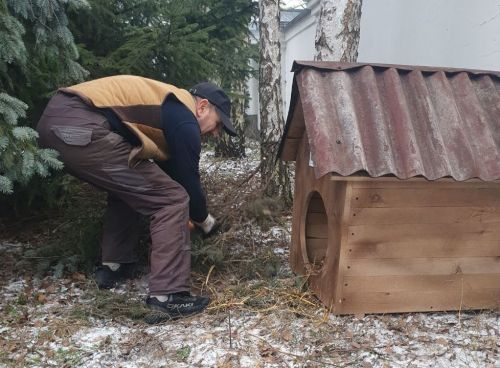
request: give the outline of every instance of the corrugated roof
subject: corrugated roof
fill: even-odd
[[[282,159],[295,160],[298,144],[306,129],[315,166],[315,174],[317,178],[329,173],[346,176],[361,172],[373,177],[393,175],[401,179],[422,176],[430,180],[451,177],[459,181],[475,178],[490,181],[500,179],[500,72],[394,65],[322,62],[295,62],[293,69],[295,73],[290,109],[280,150]]]

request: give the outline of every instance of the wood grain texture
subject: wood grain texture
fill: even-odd
[[[389,276],[412,275],[443,275],[466,274],[485,274],[489,273],[493,274],[500,273],[500,257],[474,257],[452,258],[432,258],[420,257],[422,258],[378,259],[369,258],[355,259],[351,259],[345,262],[344,276]]]
[[[380,225],[419,224],[478,223],[498,223],[500,226],[500,207],[397,207],[395,208],[357,208],[353,209],[350,220],[350,225],[363,225],[367,224]]]
[[[470,206],[479,207],[500,207],[500,186],[496,188],[407,188],[359,188],[353,189],[353,193],[351,207],[356,208],[385,207],[385,208],[408,207],[466,207]]]
[[[284,161],[295,161],[296,157],[295,156],[300,145],[301,138],[286,138],[285,143],[281,156]]]
[[[346,183],[340,182],[332,183],[327,176],[317,180],[314,174],[313,168],[309,167],[309,151],[307,134],[304,134],[297,154],[296,177],[294,197],[292,227],[292,243],[290,253],[290,263],[293,271],[308,277],[310,287],[326,306],[330,307],[334,305],[336,288],[338,283],[338,265],[340,254],[340,246],[342,230],[341,223],[345,202]],[[315,262],[313,254],[318,254],[315,248],[324,249],[326,240],[326,252],[322,262]],[[326,219],[326,229],[324,225]]]
[[[500,288],[492,288],[490,289],[469,290],[453,289],[451,290],[445,289],[425,291],[416,291],[384,292],[344,293],[342,300],[342,308],[340,309],[342,314],[373,313],[411,312],[420,311],[444,311],[478,309],[497,309],[500,305]]]
[[[440,240],[445,244],[450,244],[450,251],[454,243],[465,241],[474,241],[478,244],[485,242],[494,242],[500,239],[500,226],[495,223],[466,223],[462,224],[409,224],[387,225],[369,225],[349,226],[348,244],[361,243],[369,244],[378,243],[394,242],[401,243],[409,243],[413,241],[421,240],[432,241]]]
[[[294,111],[287,135],[283,146],[283,150],[281,154],[281,158],[286,161],[293,161],[297,160],[297,157],[300,149],[300,145],[305,135],[305,127],[302,106],[300,99],[295,106]]]
[[[440,275],[401,275],[397,276],[393,275],[385,276],[345,276],[343,279],[344,292],[349,293],[384,292],[399,292],[403,291],[410,292],[416,292],[434,290],[469,290],[492,289],[500,287],[500,273],[489,273],[467,274],[463,274]]]
[[[326,256],[328,245],[328,217],[322,200],[318,192],[314,192],[310,198],[305,220],[305,243],[308,261],[316,266],[322,265]]]
[[[306,233],[306,237],[313,238],[325,238],[325,240],[328,236],[328,225],[329,224],[326,223],[322,224],[307,224],[305,228]]]
[[[370,240],[350,243],[342,249],[342,254],[348,259],[364,258],[375,259],[383,258],[390,259],[418,258],[424,255],[429,258],[483,257],[500,257],[500,239],[489,241],[478,242],[476,239],[467,239],[469,240],[457,239],[454,234],[455,239],[451,238],[447,241],[439,238],[433,239],[417,238],[399,242],[395,241],[379,242]]]
[[[293,271],[309,276],[310,287],[327,307],[337,314],[360,313],[380,313],[498,308],[500,303],[500,187],[499,183],[439,181],[347,181],[333,180],[326,176],[317,180],[308,164],[309,156],[306,135],[300,145],[297,164],[292,237],[291,261]],[[322,261],[315,264],[316,258],[324,257]]]

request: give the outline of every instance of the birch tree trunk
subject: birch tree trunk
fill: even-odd
[[[265,195],[271,196],[281,196],[286,202],[291,203],[291,187],[288,167],[282,160],[276,160],[279,146],[284,127],[284,121],[282,111],[281,80],[281,56],[280,41],[279,0],[259,0],[260,40],[259,93],[260,109],[259,113],[260,119],[261,154],[261,180]]]
[[[316,51],[315,60],[331,61],[354,62],[357,60],[360,31],[360,27],[362,0],[322,0],[319,20],[316,32],[315,43]]]

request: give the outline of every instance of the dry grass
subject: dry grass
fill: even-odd
[[[15,266],[23,252],[34,244],[25,244],[5,253],[0,260],[0,286],[5,287],[12,283],[13,275],[22,275],[23,287],[8,293],[4,287],[0,309],[0,366],[86,366],[118,366],[125,363],[132,366],[286,367],[425,367],[429,366],[456,367],[495,367],[494,362],[500,361],[499,318],[496,312],[476,312],[386,315],[336,317],[329,314],[307,287],[307,277],[294,276],[288,267],[287,250],[289,246],[290,209],[282,206],[280,200],[261,197],[257,165],[252,165],[236,173],[227,168],[227,160],[212,159],[210,165],[203,168],[202,177],[208,193],[209,207],[214,216],[224,222],[226,231],[207,240],[193,234],[193,290],[212,296],[212,301],[204,314],[178,321],[167,321],[155,327],[143,323],[149,312],[143,307],[147,281],[144,276],[114,291],[98,291],[93,282],[79,272],[66,274],[62,280],[49,277],[38,280],[28,271],[19,272]],[[91,337],[95,343],[90,347],[83,342]],[[61,224],[48,224],[46,228],[53,229]],[[110,332],[101,336],[97,332]]]

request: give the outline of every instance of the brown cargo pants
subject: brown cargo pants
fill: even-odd
[[[103,115],[86,105],[79,97],[58,93],[49,102],[37,126],[40,147],[52,148],[58,151],[67,171],[77,177],[107,192],[108,197],[102,242],[102,262],[131,263],[136,261],[135,250],[138,240],[138,221],[140,215],[150,216],[150,230],[152,242],[150,265],[149,289],[151,294],[161,295],[190,289],[190,240],[187,225],[189,217],[189,196],[181,185],[172,179],[153,162],[143,161],[133,168],[128,167],[128,157],[132,147],[123,137],[110,130],[110,125]]]

